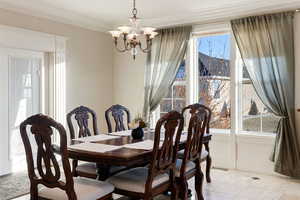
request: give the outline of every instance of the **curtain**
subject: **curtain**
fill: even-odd
[[[143,114],[145,118],[149,120],[150,113],[156,109],[160,102],[162,98],[166,96],[174,80],[180,65],[184,58],[187,48],[192,28],[191,25],[187,27],[179,27],[164,29],[158,31],[159,35],[154,38],[153,41],[152,48],[150,53],[148,53],[145,74],[145,84],[144,103]]]
[[[299,135],[295,132],[294,101],[295,94],[294,89],[294,73],[295,69],[294,56],[293,24],[294,12],[281,13],[244,18],[231,21],[231,26],[243,61],[248,71],[256,91],[265,106],[274,114],[281,118],[278,125],[276,139],[273,151],[270,159],[275,163],[275,171],[284,175],[300,178],[300,160]]]

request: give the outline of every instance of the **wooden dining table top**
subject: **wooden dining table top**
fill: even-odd
[[[154,140],[154,131],[145,131],[144,138],[139,140],[135,140],[130,136],[121,136],[114,138],[105,140],[95,141],[91,143],[96,143],[117,146],[122,146],[121,148],[101,153],[76,149],[68,148],[68,156],[73,159],[90,162],[93,162],[101,164],[119,166],[130,166],[135,165],[141,163],[146,163],[151,160],[152,150],[137,149],[125,147],[123,145],[135,143],[140,142],[147,140]],[[208,142],[211,138],[211,134],[205,134],[204,137],[203,143]],[[186,141],[181,141],[178,149],[183,149]],[[71,145],[82,143],[81,141],[72,140]],[[59,147],[54,145],[54,150],[59,154]]]

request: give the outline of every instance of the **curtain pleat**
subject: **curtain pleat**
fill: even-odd
[[[150,113],[156,109],[160,102],[162,98],[166,96],[175,79],[178,70],[180,65],[184,58],[187,48],[192,28],[191,25],[187,27],[178,27],[158,30],[159,35],[154,38],[151,51],[152,52],[148,53],[145,73],[145,84],[144,103],[143,114],[146,119],[149,119]]]
[[[254,87],[263,104],[274,114],[281,118],[278,125],[277,133],[273,151],[270,159],[275,162],[275,171],[288,176],[300,178],[300,157],[299,136],[296,132],[295,127],[294,105],[295,91],[295,81],[294,74],[295,70],[294,55],[294,32],[293,28],[294,24],[294,12],[286,12],[281,13],[243,18],[231,21],[231,26],[244,64],[248,71]]]

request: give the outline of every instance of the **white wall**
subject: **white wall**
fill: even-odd
[[[271,136],[260,136],[238,135],[235,137],[230,136],[230,134],[215,133],[211,143],[211,151],[213,159],[213,166],[221,168],[235,168],[246,171],[252,171],[262,173],[273,174],[273,164],[269,159],[273,146],[274,140],[275,138]],[[132,111],[141,110],[143,101],[143,77],[146,54],[139,54],[137,57],[137,61],[134,62],[131,57],[125,54],[114,52],[114,103],[119,103],[128,106]],[[300,75],[300,13],[297,13],[295,19],[295,43],[296,71],[295,75],[296,79],[296,88],[295,107],[300,109],[300,79],[298,78]],[[298,132],[300,132],[300,113],[296,113],[296,123]],[[236,158],[233,156],[236,151]]]
[[[102,132],[107,130],[104,118],[104,111],[113,103],[113,79],[113,60],[112,43],[110,35],[103,33],[88,30],[74,26],[55,22],[48,20],[39,18],[16,13],[2,9],[0,9],[0,25],[4,25],[22,28],[40,32],[43,32],[55,35],[60,35],[68,38],[66,46],[66,73],[67,77],[66,82],[66,106],[67,112],[79,105],[85,105],[90,107],[98,113],[99,123],[99,127]]]

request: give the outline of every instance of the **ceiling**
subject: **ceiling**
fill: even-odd
[[[223,20],[253,14],[258,14],[266,12],[300,8],[300,0],[137,0],[138,17],[142,18],[143,25],[149,25],[158,27],[182,24],[198,23],[197,24]],[[0,8],[6,9],[21,13],[54,20],[55,21],[71,24],[99,31],[106,31],[115,27],[121,24],[126,24],[128,18],[131,14],[132,4],[132,0],[45,0],[0,0]]]

